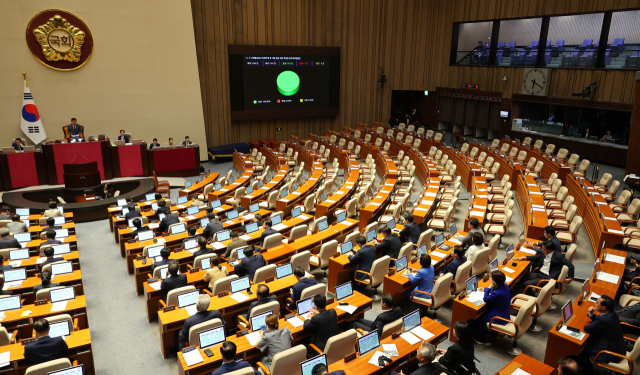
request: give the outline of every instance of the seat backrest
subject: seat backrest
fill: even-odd
[[[6,327],[1,327],[0,325],[0,346],[12,345],[11,340],[11,339],[7,330]]]
[[[355,242],[355,240],[360,234],[359,230],[354,230],[356,231],[352,232],[345,237],[345,242],[351,241],[353,246],[357,246]]]
[[[569,231],[577,235],[577,233],[579,230],[582,224],[583,220],[581,216],[576,215],[571,222],[569,229]]]
[[[514,148],[511,148],[509,155],[510,158],[515,158],[518,153],[518,148],[516,147],[512,147]]]
[[[395,332],[400,330],[402,328],[403,322],[403,318],[400,318],[396,320],[386,324],[383,327],[380,339],[381,340],[390,336]]]
[[[291,230],[289,237],[289,239],[294,240],[301,238],[307,235],[308,227],[305,223],[300,225],[296,226]]]
[[[71,315],[67,314],[62,314],[58,315],[52,316],[44,318],[49,322],[50,325],[56,323],[63,322],[67,322],[69,327],[69,332],[75,331],[74,330],[74,323],[72,318]]]
[[[216,296],[221,293],[226,291],[230,291],[230,283],[231,281],[239,278],[237,274],[233,274],[235,275],[230,275],[226,277],[216,280],[212,288],[212,293],[215,297]]]
[[[479,275],[487,271],[488,267],[488,260],[490,252],[490,248],[484,248],[474,252],[471,260],[472,264],[472,274]]]
[[[617,204],[618,203],[622,205],[627,205],[628,202],[632,195],[632,193],[628,190],[624,190],[620,195],[617,200]]]
[[[58,370],[66,369],[71,367],[71,361],[67,358],[59,358],[61,359],[54,360],[31,366],[26,369],[25,375],[47,375],[51,372]]]
[[[253,280],[254,284],[257,284],[265,281],[267,278],[272,277],[276,278],[276,266],[275,264],[271,264],[262,267],[256,270]]]
[[[306,360],[307,348],[303,345],[299,345],[283,351],[277,354],[273,357],[271,366],[270,373],[277,375],[282,374],[297,375],[301,375],[300,363]]]
[[[300,298],[301,300],[309,297],[317,295],[321,295],[326,296],[327,294],[327,285],[323,283],[319,283],[317,284],[306,288],[301,292],[301,296]]]
[[[575,154],[572,154],[567,163],[571,166],[576,164],[579,159],[579,155],[574,153]]]
[[[492,141],[491,147],[495,148],[499,147],[500,143],[500,139],[497,138]]]
[[[518,157],[518,161],[522,162],[523,161],[525,160],[527,154],[526,151],[523,150],[519,152]]]
[[[554,279],[550,279],[548,283],[542,288],[536,300],[538,306],[536,310],[535,315],[537,317],[541,316],[549,307],[551,305],[553,292],[556,282]]]
[[[453,280],[454,284],[453,294],[458,294],[466,289],[466,281],[470,276],[471,271],[472,267],[472,263],[471,260],[468,260],[459,266],[457,270]]]
[[[264,238],[263,248],[268,249],[269,249],[282,245],[282,234],[278,233],[276,233],[268,236]]]
[[[523,302],[517,315],[515,321],[517,324],[515,339],[520,338],[528,330],[532,323],[532,313],[535,306],[536,300],[533,299]]]
[[[620,185],[620,183],[618,180],[614,180],[609,189],[608,190],[609,192],[612,196],[615,195]]]
[[[390,256],[384,256],[374,261],[371,270],[371,277],[372,277],[370,285],[375,286],[380,285],[384,280],[384,276],[388,274],[389,265],[391,260]]]
[[[215,255],[211,254],[203,254],[205,255],[196,256],[198,257],[194,258],[193,265],[194,268],[201,268],[202,264],[202,260],[206,259],[211,258]]]
[[[291,258],[292,269],[294,269],[298,267],[302,267],[306,272],[310,272],[310,266],[309,261],[311,254],[308,250],[295,254]]]
[[[588,168],[590,164],[590,161],[586,159],[583,159],[578,169],[580,170],[578,171],[586,171]]]
[[[510,147],[509,143],[505,142],[502,146],[500,150],[503,153],[507,153],[507,151],[508,151]]]
[[[333,336],[327,340],[325,347],[325,351],[327,363],[329,365],[343,359],[345,353],[351,353],[355,351],[355,345],[357,337],[357,333],[355,329],[350,329],[340,334]],[[384,334],[384,328],[383,330],[383,336]]]
[[[320,267],[322,268],[328,266],[329,260],[338,250],[338,240],[333,240],[326,243],[322,244],[319,254]]]
[[[187,285],[187,286],[182,287],[171,290],[167,295],[167,306],[176,306],[178,305],[178,301],[177,299],[178,295],[185,293],[191,292],[196,290],[195,286],[191,285]]]
[[[489,242],[488,247],[490,250],[488,260],[490,262],[494,260],[497,257],[498,251],[497,252],[498,247],[501,237],[500,235],[495,235]],[[512,200],[510,200],[510,202],[515,202]]]
[[[433,297],[433,303],[432,307],[437,308],[449,301],[451,297],[451,293],[450,288],[453,280],[453,276],[450,272],[440,277],[439,277],[435,283],[432,291]]]
[[[411,261],[411,252],[413,249],[413,245],[410,241],[402,246],[399,252],[398,259],[404,257],[402,256],[407,256],[407,260]]]
[[[223,326],[222,319],[216,318],[197,324],[193,326],[189,329],[188,337],[188,341],[189,345],[193,345],[200,346],[198,334],[201,332],[218,327]]]
[[[546,148],[545,153],[550,155],[551,153],[552,155],[555,149],[555,145],[553,144],[548,144]]]
[[[568,150],[564,148],[561,148],[556,155],[558,159],[565,159],[568,153]]]
[[[534,145],[534,149],[535,148],[541,149],[543,144],[543,141],[541,140],[537,140]]]

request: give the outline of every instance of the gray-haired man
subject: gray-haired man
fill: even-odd
[[[414,371],[408,375],[440,375],[442,372],[442,368],[438,362],[433,362],[436,357],[437,353],[436,348],[430,343],[424,340],[421,345],[417,350],[418,368]],[[395,371],[391,371],[388,375],[405,375],[401,370],[400,374]]]
[[[8,228],[4,227],[5,228],[0,228],[0,249],[16,248],[19,249],[23,247],[20,244],[14,237],[10,236],[10,231]]]
[[[189,330],[197,324],[217,318],[221,320],[223,325],[225,324],[221,314],[218,310],[208,310],[210,303],[210,298],[207,294],[202,294],[197,297],[196,303],[197,313],[186,319],[180,332],[180,344],[179,348],[180,352],[186,345],[189,340]],[[194,345],[194,342],[189,344]]]

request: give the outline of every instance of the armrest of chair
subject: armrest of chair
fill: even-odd
[[[556,223],[554,224],[555,221],[561,220],[563,219],[553,219],[555,220],[550,220],[552,221],[548,224],[550,225],[557,229],[568,229],[569,227],[570,226],[565,223]]]
[[[188,270],[194,269],[193,268],[191,265],[187,264],[187,266]]]
[[[640,327],[636,326],[633,325],[626,322],[620,322],[621,325],[624,326],[628,327],[640,333]],[[635,342],[638,339],[631,337],[629,337],[625,336],[625,339],[631,341]]]
[[[203,288],[203,291],[211,297],[213,297],[213,296],[212,292],[205,288]]]
[[[358,270],[357,269],[355,275],[357,276],[358,273],[361,273],[367,275],[369,278],[369,280],[372,280],[372,275],[369,273],[364,271]],[[355,281],[364,284],[369,285],[369,282],[364,282],[366,281],[359,280],[356,278],[354,278]]]
[[[163,300],[159,300],[159,310],[160,310],[165,307],[167,306],[165,302]]]
[[[632,285],[627,294],[631,295],[634,289],[640,289],[640,285]],[[638,298],[632,299],[627,304],[628,306],[630,302],[635,301],[640,301],[640,297],[636,297]]]
[[[74,318],[76,319],[73,319],[73,325],[74,331],[78,331],[79,327],[78,320],[78,318]]]
[[[312,343],[311,343],[307,345],[318,353],[321,354],[323,354],[323,351],[318,348],[317,346]],[[355,330],[359,330],[361,329],[357,329]]]
[[[266,368],[267,367],[260,362],[257,362],[256,365],[262,370],[263,374],[267,375],[271,375],[270,371]]]
[[[410,300],[413,301],[414,296],[416,293],[420,293],[424,294],[429,295],[433,304],[434,298],[432,293],[418,290],[414,290],[416,291],[413,291],[410,297]],[[427,306],[431,306],[432,305],[428,305],[424,304]]]
[[[504,225],[500,224],[487,224],[490,226],[486,229],[489,230],[490,230],[492,226],[497,226],[504,227]]]
[[[249,323],[246,318],[245,319],[242,315],[238,315],[237,318],[237,323],[238,323],[237,325],[239,326],[241,321],[247,325],[248,327]]]
[[[503,216],[502,220],[498,219],[496,219],[494,220],[493,216],[490,220],[490,223],[495,223],[502,224],[503,220],[504,221],[504,217]]]
[[[533,289],[538,291],[538,292],[542,290],[542,287],[539,286],[529,285],[524,289],[523,293],[526,294],[529,289]]]
[[[520,310],[520,306],[519,306],[513,303],[517,300],[528,301],[528,299],[521,297],[516,296],[512,298],[511,303],[511,308],[515,310]]]
[[[510,337],[514,337],[514,336],[507,332],[503,330],[497,329],[497,327],[493,327],[494,320],[501,320],[510,323],[514,324],[516,328],[516,333],[518,330],[518,326],[517,322],[504,318],[498,316],[494,316],[489,323],[490,329],[497,331]]]
[[[147,273],[148,279],[152,279],[152,277],[153,279],[152,274],[148,273],[148,275]]]
[[[606,363],[598,362],[598,357],[603,354],[607,354],[620,358],[625,359],[629,362],[628,363],[630,369],[633,369],[633,360],[630,358],[624,355],[619,354],[608,350],[601,350],[601,351],[597,353],[594,359],[594,363],[598,366],[612,371],[616,372],[620,371],[616,368],[611,366]]]
[[[18,342],[19,342],[19,330],[14,330],[13,333],[11,340],[11,343],[14,344]]]
[[[489,212],[491,213],[498,212],[495,210],[500,210],[502,211],[497,213],[503,213],[505,208],[506,208],[506,205],[502,204],[494,204],[494,205]]]

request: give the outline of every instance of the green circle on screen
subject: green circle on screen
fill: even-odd
[[[278,75],[277,80],[278,91],[283,95],[288,96],[294,95],[298,92],[300,84],[300,78],[295,72],[291,71],[284,71]]]

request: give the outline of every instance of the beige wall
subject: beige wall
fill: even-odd
[[[200,146],[201,159],[206,159],[206,142],[190,0],[0,0],[0,13],[3,19],[0,23],[0,130],[3,138],[2,145],[9,145],[9,139],[24,135],[20,129],[22,98],[22,72],[26,71],[30,87],[48,136],[47,140],[62,139],[62,125],[68,124],[71,117],[77,117],[79,123],[85,126],[85,135],[103,133],[115,137],[121,128],[131,132],[134,138],[142,138],[149,143],[155,136],[163,143],[170,137],[181,142],[186,134]],[[74,13],[88,25],[94,37],[94,53],[85,66],[74,72],[58,72],[43,65],[33,57],[25,42],[25,30],[31,18],[40,11],[52,8],[61,9]]]

